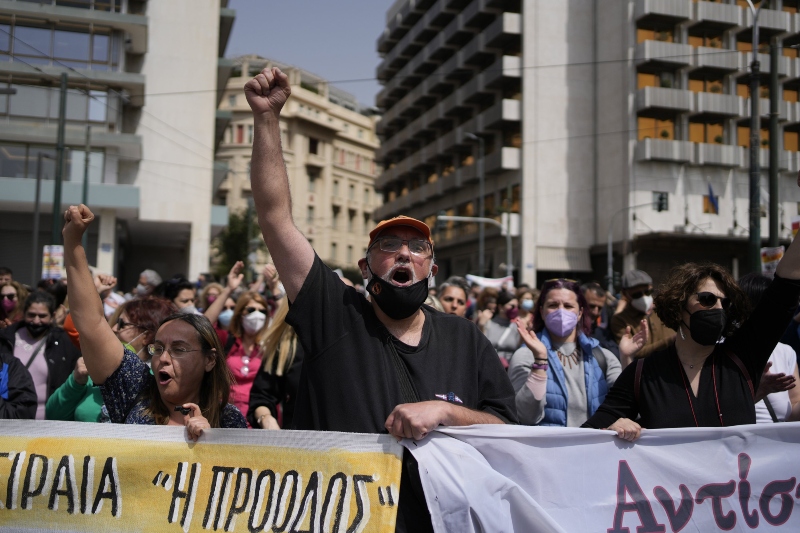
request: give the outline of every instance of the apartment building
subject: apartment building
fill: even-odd
[[[231,118],[221,143],[218,158],[227,165],[227,174],[216,192],[216,202],[227,206],[232,212],[245,210],[252,200],[249,176],[253,137],[253,117],[242,90],[246,82],[267,67],[277,66],[289,76],[292,95],[281,114],[281,139],[292,196],[294,221],[327,265],[356,268],[358,260],[365,255],[369,232],[374,226],[372,218],[381,201],[374,188],[374,181],[380,170],[375,155],[378,145],[375,129],[378,118],[375,113],[360,105],[352,95],[333,86],[319,76],[296,67],[254,55],[233,58],[234,71],[219,107],[219,112]]]
[[[385,56],[378,72],[386,87],[377,100],[385,112],[380,131],[384,141],[380,154],[387,168],[377,182],[387,201],[379,213],[382,217],[404,212],[435,222],[436,212],[476,213],[476,147],[465,133],[474,133],[488,139],[486,160],[486,216],[494,217],[507,208],[522,213],[522,234],[513,246],[517,280],[533,283],[556,276],[602,280],[605,273],[607,239],[611,234],[615,271],[641,267],[660,279],[673,264],[690,260],[711,260],[727,266],[738,276],[747,245],[748,221],[749,66],[752,56],[752,18],[744,0],[708,2],[687,0],[563,0],[558,2],[473,0],[397,1],[391,9],[377,49]],[[797,0],[773,0],[760,14],[762,202],[767,203],[769,58],[764,48],[773,37],[783,44],[778,71],[780,79],[780,194],[781,240],[789,239],[800,196],[794,180],[798,169],[800,61],[795,44],[800,43],[800,18]],[[472,224],[443,230],[436,251],[450,273],[475,272],[477,243]],[[486,252],[492,275],[500,275],[505,243],[487,230]],[[494,87],[485,84],[486,77],[500,78]],[[767,236],[766,209],[761,234]]]
[[[0,264],[11,267],[22,282],[35,282],[41,267],[41,253],[32,249],[37,176],[41,176],[38,246],[51,243],[60,76],[67,74],[65,153],[61,207],[82,201],[87,131],[89,126],[88,204],[99,218],[90,230],[87,251],[90,263],[119,277],[122,289],[134,286],[142,269],[153,268],[167,277],[179,272],[192,277],[208,269],[211,233],[228,223],[225,206],[212,206],[215,142],[226,126],[224,118],[214,116],[232,66],[223,57],[235,15],[224,0],[172,0],[165,2],[138,0],[0,0],[0,87],[15,94],[0,95],[0,245]]]
[[[378,220],[402,214],[422,219],[434,229],[437,215],[477,216],[480,185],[477,160],[483,156],[484,170],[485,216],[499,219],[502,211],[519,213],[521,205],[522,103],[522,18],[519,1],[509,0],[475,0],[471,2],[454,0],[425,1],[397,0],[387,13],[386,27],[377,44],[382,59],[376,74],[384,86],[375,100],[384,115],[377,129],[382,141],[378,157],[385,167],[375,186],[383,192],[384,204],[373,217]],[[434,234],[440,279],[453,274],[478,273],[478,225],[449,222]],[[486,258],[484,275],[496,275],[504,271],[506,241],[497,227],[485,225]],[[519,257],[519,239],[514,239],[514,257]],[[483,138],[483,155],[475,137]]]

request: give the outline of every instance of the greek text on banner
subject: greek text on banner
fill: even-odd
[[[717,428],[697,428],[646,430],[634,444],[617,438],[613,432],[587,429],[501,426],[474,426],[466,428],[441,428],[416,445],[404,441],[417,460],[435,531],[482,532],[534,531],[538,533],[555,532],[642,533],[740,531],[800,531],[800,422]]]
[[[389,435],[278,431],[231,430],[208,430],[198,443],[187,442],[184,428],[32,421],[3,421],[0,431],[0,530],[29,531],[269,531],[394,532],[399,491],[402,447]]]

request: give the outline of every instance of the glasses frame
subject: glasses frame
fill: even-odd
[[[202,349],[184,350],[181,354],[176,356],[173,352],[172,349],[162,344],[151,343],[147,345],[147,352],[151,357],[153,359],[160,358],[164,353],[168,353],[172,359],[177,360],[184,358],[187,354],[195,352],[202,352]],[[159,349],[161,353],[157,354],[153,352]]]
[[[242,309],[242,314],[243,316],[247,316],[253,313],[254,312],[259,311],[263,313],[265,313],[266,309],[259,309],[254,307],[248,306],[247,306]]]
[[[643,296],[650,296],[654,293],[652,288],[644,290],[643,290],[635,292],[636,293],[631,293],[630,298],[635,299],[639,298]]]
[[[7,294],[0,294],[0,302],[4,299],[15,300],[19,297],[16,293],[9,293]]]
[[[380,251],[387,253],[398,253],[404,244],[407,247],[410,254],[419,257],[424,257],[432,255],[432,246],[430,242],[426,240],[418,238],[408,239],[403,239],[396,237],[387,236],[385,237],[380,237],[371,245],[370,249],[375,247],[377,245]],[[395,250],[387,250],[383,248],[384,242],[392,240],[400,241],[399,247]],[[425,250],[418,253],[411,250],[411,242],[418,242],[423,243]]]
[[[702,291],[693,294],[697,297],[697,303],[703,307],[707,309],[711,309],[716,305],[717,301],[721,302],[722,309],[726,310],[730,308],[731,304],[730,298],[717,296],[717,295],[711,292],[707,291]],[[714,302],[709,305],[702,303],[701,300],[701,295],[704,295],[702,298],[709,298],[705,295],[709,295],[714,298]]]
[[[116,325],[119,331],[121,331],[131,326],[136,328],[139,329],[144,329],[138,325],[133,323],[127,322],[125,322],[121,317],[117,319]]]

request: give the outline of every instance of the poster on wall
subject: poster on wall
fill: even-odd
[[[42,275],[42,279],[61,279],[64,275],[64,264],[63,245],[45,245],[43,248]]]

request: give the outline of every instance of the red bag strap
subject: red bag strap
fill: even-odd
[[[755,391],[751,377],[749,373],[740,359],[736,354],[729,350],[726,350],[726,355],[737,365],[739,369],[746,379],[752,396],[753,400],[755,400]]]

